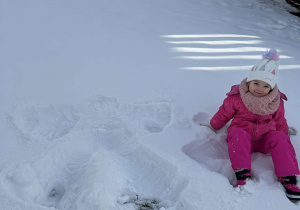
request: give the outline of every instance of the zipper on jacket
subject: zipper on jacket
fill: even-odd
[[[252,135],[252,139],[254,142],[255,137],[255,133],[257,126],[257,122],[259,118],[259,115],[256,115],[256,118],[254,122],[254,126]]]

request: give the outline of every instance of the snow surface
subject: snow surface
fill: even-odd
[[[300,209],[300,205],[288,201],[274,173],[271,157],[255,153],[252,157],[254,177],[242,191],[231,186],[235,181],[228,156],[226,141],[226,127],[215,133],[205,127],[200,127],[192,123],[192,116],[199,111],[212,115],[217,111],[230,87],[246,77],[251,66],[259,60],[262,52],[269,48],[277,48],[281,55],[279,84],[280,90],[288,96],[289,100],[286,104],[286,117],[290,126],[300,130],[300,100],[299,96],[300,66],[300,19],[288,13],[294,9],[282,0],[150,0],[90,0],[40,1],[2,0],[0,4],[1,75],[0,80],[1,97],[0,146],[0,210],[114,210],[142,209],[147,203],[150,209],[203,210],[276,209]],[[300,160],[300,134],[291,137]]]

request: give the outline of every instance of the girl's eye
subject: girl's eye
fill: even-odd
[[[271,87],[267,86],[264,86],[264,87],[269,89]]]

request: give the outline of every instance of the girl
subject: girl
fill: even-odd
[[[228,144],[228,150],[232,166],[237,178],[236,187],[245,185],[247,180],[251,178],[251,152],[270,153],[274,164],[275,172],[279,181],[284,187],[288,198],[300,200],[300,190],[297,184],[296,175],[300,174],[295,152],[288,135],[289,129],[284,114],[284,104],[283,100],[287,100],[286,96],[278,90],[276,79],[278,72],[278,66],[276,62],[279,58],[276,50],[270,50],[263,54],[263,59],[251,69],[249,76],[238,85],[233,86],[227,96],[219,110],[212,118],[210,122],[206,121],[204,113],[199,113],[192,119],[198,124],[211,127],[215,130],[219,130],[228,122],[232,119],[228,132],[227,140]]]

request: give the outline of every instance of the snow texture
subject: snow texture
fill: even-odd
[[[271,157],[256,153],[252,155],[253,179],[242,189],[234,189],[235,178],[227,152],[226,127],[217,132],[193,122],[193,116],[199,112],[211,117],[218,109],[231,86],[240,83],[267,49],[276,48],[280,56],[279,65],[279,87],[289,98],[285,105],[287,122],[296,130],[300,130],[300,102],[298,88],[300,77],[300,19],[288,13],[294,9],[282,0],[227,0],[219,1],[187,0],[143,1],[133,0],[74,1],[3,0],[1,4],[0,65],[2,75],[0,81],[1,116],[0,127],[0,210],[133,210],[137,209],[174,210],[217,210],[262,209],[267,210],[300,209],[299,204],[290,202],[285,196],[283,188],[277,181]],[[298,133],[290,138],[300,159],[300,139]]]

